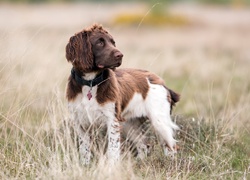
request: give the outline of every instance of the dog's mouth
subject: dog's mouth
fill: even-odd
[[[110,68],[112,68],[119,67],[122,63],[123,62],[119,62],[114,65],[110,66]]]
[[[108,68],[112,68],[110,69],[118,67],[123,63],[119,62],[111,65],[106,65],[98,64],[97,67],[101,69]]]

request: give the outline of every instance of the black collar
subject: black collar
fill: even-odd
[[[75,68],[72,68],[71,73],[73,79],[75,79],[78,84],[82,85],[86,85],[90,87],[96,86],[97,85],[104,81],[105,79],[104,80],[104,75],[103,75],[104,73],[102,72],[96,76],[93,80],[86,80],[84,79],[78,74],[76,72],[74,69]]]

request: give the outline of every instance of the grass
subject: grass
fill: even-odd
[[[249,33],[244,34],[244,38],[241,38],[241,28],[221,33],[220,27],[194,29],[190,28],[182,30],[168,28],[162,29],[141,27],[137,29],[132,28],[112,29],[117,45],[125,55],[123,66],[149,69],[163,77],[169,87],[181,93],[182,97],[180,102],[175,109],[173,118],[181,128],[176,134],[180,150],[174,159],[166,158],[152,132],[149,137],[153,145],[152,154],[143,161],[137,160],[128,154],[114,169],[109,169],[100,156],[100,162],[95,159],[93,164],[89,167],[80,166],[75,137],[68,123],[67,105],[64,97],[66,81],[70,71],[70,66],[66,61],[64,55],[64,49],[69,37],[83,25],[76,25],[69,28],[57,26],[38,26],[31,23],[21,26],[1,26],[0,40],[5,44],[0,44],[0,164],[0,179],[78,179],[82,178],[91,179],[250,179],[250,144],[249,131],[250,127],[249,118],[250,97],[249,93],[250,87],[249,73],[248,42]],[[219,45],[217,44],[221,39],[225,39]],[[158,39],[168,39],[162,42]],[[181,45],[175,42],[185,42]],[[230,47],[228,42],[233,42]],[[227,33],[231,33],[229,37]]]

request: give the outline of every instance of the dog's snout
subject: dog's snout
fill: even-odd
[[[120,59],[124,56],[123,55],[120,51],[116,51],[118,52],[115,52],[114,56],[116,57],[114,58]]]

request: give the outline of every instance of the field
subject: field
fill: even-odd
[[[175,14],[186,19],[188,24],[145,25],[144,21],[153,7],[142,4],[119,3],[115,4],[88,3],[82,4],[52,4],[1,4],[0,9],[0,158],[0,179],[153,179],[250,179],[250,30],[250,13],[249,8],[222,7],[181,4],[173,5],[168,8],[168,13]],[[109,169],[103,161],[95,162],[91,167],[84,167],[79,164],[76,142],[72,135],[67,122],[68,118],[67,105],[65,98],[65,88],[71,67],[65,57],[65,48],[70,36],[95,22],[100,23],[107,27],[115,39],[118,48],[123,52],[124,56],[122,67],[143,68],[154,72],[165,79],[167,86],[181,94],[181,100],[174,109],[173,118],[181,128],[176,137],[181,148],[173,160],[164,156],[158,143],[152,135],[152,140],[154,144],[151,155],[141,162],[128,155],[113,169]],[[118,23],[113,20],[121,14],[130,14],[136,12],[144,16],[139,23],[133,25]]]

